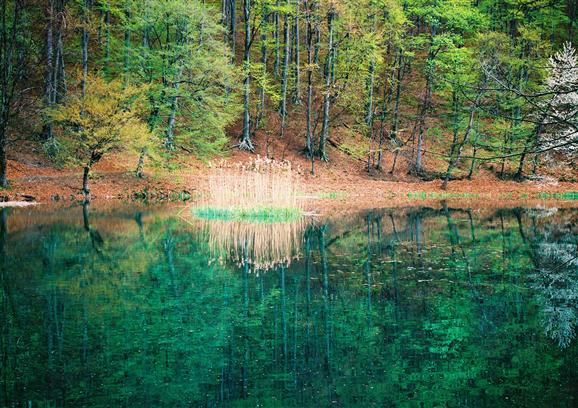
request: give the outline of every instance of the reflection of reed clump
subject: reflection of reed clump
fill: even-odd
[[[247,263],[255,269],[266,270],[281,265],[287,266],[295,259],[299,257],[300,247],[304,229],[304,220],[290,222],[268,223],[254,223],[234,221],[201,221],[202,230],[208,235],[209,246],[213,257],[221,261],[227,258],[232,260],[241,266]]]
[[[257,206],[263,208],[300,208],[297,200],[298,184],[291,163],[286,161],[277,161],[265,158],[258,157],[249,162],[230,166],[225,163],[221,163],[217,167],[223,170],[220,174],[213,175],[209,179],[210,200],[203,205],[213,208],[242,210],[247,209],[252,209]]]

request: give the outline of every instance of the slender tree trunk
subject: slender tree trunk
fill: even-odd
[[[0,131],[0,188],[8,188],[7,171],[7,143],[6,138],[5,129],[1,128]],[[1,126],[4,127],[4,125]]]
[[[569,19],[568,28],[568,39],[576,38],[574,36],[574,27],[578,19],[577,16],[578,5],[575,0],[567,0],[567,6]]]
[[[423,104],[418,120],[418,136],[416,156],[415,165],[415,171],[418,175],[422,170],[423,144],[424,146],[426,127],[426,117],[429,111],[430,99],[431,99],[432,79],[432,75],[428,74],[427,80],[426,91]]]
[[[480,135],[479,128],[479,116],[478,114],[476,129],[475,136],[473,142],[473,149],[472,158],[469,171],[468,174],[467,179],[471,181],[473,174],[476,164],[476,158],[478,146],[478,140]]]
[[[485,87],[485,82],[481,87],[470,109],[468,121],[464,134],[463,138],[456,146],[457,138],[454,138],[454,142],[452,145],[452,151],[450,155],[450,159],[444,180],[441,187],[445,190],[447,188],[449,180],[451,176],[451,172],[459,161],[461,156],[462,149],[469,139],[474,123],[475,114],[480,104],[481,99],[483,95],[483,90]]]
[[[281,126],[280,137],[283,138],[285,134],[286,121],[287,111],[287,93],[288,79],[290,43],[289,16],[287,12],[284,17],[284,45],[283,60],[282,75],[281,98],[279,113],[281,120]],[[289,4],[289,0],[286,0],[286,6],[290,5]]]
[[[53,103],[61,103],[64,99],[67,93],[66,75],[64,61],[64,48],[63,39],[64,21],[61,21],[65,18],[61,16],[59,26],[56,45],[56,61],[55,78],[53,81]],[[64,9],[62,6],[60,13],[64,13]]]
[[[236,0],[229,0],[229,8],[230,26],[229,30],[230,36],[230,43],[232,52],[233,62],[236,58]]]
[[[367,168],[367,172],[370,173],[371,171],[371,164],[372,148],[374,132],[373,126],[374,122],[373,108],[374,86],[375,66],[375,62],[373,57],[370,62],[368,75],[367,82],[367,92],[368,98],[366,104],[366,113],[365,122],[367,126],[368,136],[368,147]]]
[[[380,173],[382,169],[383,151],[383,147],[385,139],[385,123],[387,116],[389,112],[389,107],[393,93],[393,78],[395,71],[391,73],[392,80],[388,86],[387,80],[387,75],[384,75],[385,79],[383,87],[383,98],[380,115],[379,143],[378,146],[378,156],[377,160],[376,169]],[[394,62],[397,58],[397,55],[394,55]]]
[[[260,60],[262,67],[262,75],[265,77],[267,73],[267,30],[269,23],[269,18],[268,16],[269,12],[268,7],[266,2],[264,2],[262,8],[263,22],[263,26],[264,26],[261,30],[261,56]],[[259,88],[259,100],[257,114],[255,121],[255,130],[259,129],[262,125],[265,108],[266,100],[266,92],[265,88],[262,84]]]
[[[427,69],[426,80],[426,89],[422,107],[420,113],[418,120],[418,136],[415,166],[415,171],[418,175],[422,170],[422,165],[423,147],[425,139],[426,125],[426,119],[431,108],[431,102],[434,74],[434,63],[435,55],[431,45],[426,64],[427,64],[426,71]],[[431,32],[431,44],[433,44],[436,33],[436,27],[433,25]]]
[[[173,85],[175,95],[171,96],[170,101],[170,110],[169,114],[167,127],[165,141],[165,146],[170,150],[174,150],[174,131],[176,120],[176,116],[178,105],[178,96],[175,94],[178,92],[180,85],[179,87],[180,74]]]
[[[530,148],[537,146],[536,140],[538,140],[540,133],[541,135],[542,125],[541,120],[540,123],[536,124],[533,132],[530,133],[525,141],[523,150],[519,161],[517,170],[514,176],[515,179],[520,180],[522,179],[525,161],[530,150]]]
[[[86,94],[86,90],[88,75],[88,56],[89,34],[89,14],[91,6],[91,0],[84,0],[83,5],[83,17],[82,36],[81,40],[82,54],[82,69],[81,90],[83,98]]]
[[[90,202],[91,199],[89,185],[89,175],[92,164],[89,164],[84,167],[83,172],[82,193],[83,191],[84,199],[85,203]]]
[[[331,81],[334,50],[333,38],[334,32],[334,10],[330,9],[327,16],[328,22],[328,52],[326,60],[324,73],[325,77],[325,85],[323,105],[323,111],[322,128],[318,146],[317,155],[323,160],[327,162],[328,158],[325,147],[329,132],[329,117],[331,98]]]
[[[250,123],[250,53],[251,39],[250,16],[251,7],[250,0],[243,0],[243,5],[245,32],[244,57],[244,69],[245,73],[244,84],[244,95],[243,132],[239,147],[250,151],[254,150],[251,140]]]
[[[535,126],[533,132],[529,133],[526,139],[524,144],[524,148],[519,161],[518,168],[514,177],[519,180],[522,178],[523,172],[524,163],[527,156],[532,148],[537,148],[539,144],[539,141],[543,126],[543,122],[546,116],[545,112],[544,114],[540,115],[538,122]],[[551,103],[554,98],[553,96],[552,99],[549,101],[545,111],[548,111],[551,107]],[[536,153],[535,156],[539,156],[539,153]]]
[[[110,39],[111,41],[110,34],[111,15],[110,6],[110,0],[107,0],[106,6],[105,17],[105,47],[104,66],[104,70],[103,70],[105,78],[110,78]]]
[[[313,69],[314,47],[313,43],[314,29],[312,20],[316,5],[315,0],[307,0],[306,10],[307,8],[307,90],[306,113],[306,152],[308,157],[313,157],[313,126],[312,122],[313,116]],[[313,168],[311,173],[314,173]]]
[[[293,102],[296,104],[301,104],[301,82],[300,59],[300,29],[299,25],[300,17],[300,0],[295,0],[296,2],[295,6],[296,6],[294,21],[294,45],[295,49],[294,53],[295,61],[295,90]]]
[[[147,153],[147,149],[142,148],[140,153],[135,174],[138,178],[143,178],[144,174],[144,168],[145,158]]]
[[[23,56],[26,49],[21,44],[19,40],[19,35],[22,29],[21,24],[21,17],[23,9],[23,2],[15,1],[11,11],[7,6],[6,1],[0,2],[0,20],[2,23],[0,29],[0,33],[2,41],[0,41],[0,99],[0,187],[4,188],[8,187],[7,175],[7,160],[8,130],[9,124],[13,110],[13,105],[17,99],[16,92],[17,86],[22,79],[24,70],[23,65],[24,63]],[[10,21],[10,27],[7,21]]]
[[[394,174],[397,162],[401,147],[402,147],[398,137],[399,117],[399,112],[400,102],[402,83],[404,65],[403,62],[403,54],[401,48],[399,50],[397,67],[396,76],[396,90],[395,97],[394,108],[392,116],[392,122],[390,136],[391,143],[395,145],[394,158],[392,163],[392,167],[389,173]]]
[[[453,122],[452,126],[453,128],[453,135],[452,142],[450,150],[448,168],[442,184],[442,189],[446,190],[447,186],[446,177],[449,181],[450,174],[453,167],[454,153],[456,149],[458,144],[459,122],[459,110],[458,101],[457,90],[454,89],[452,93],[452,100]]]
[[[129,24],[131,19],[131,12],[129,8],[125,9],[125,14],[127,21],[127,27],[125,27],[124,38],[124,78],[125,86],[128,86],[130,83],[130,75],[129,77],[130,69],[130,61],[131,39],[131,33],[129,28]]]
[[[155,100],[151,96],[150,101],[153,108],[148,120],[149,131],[153,132],[157,125],[157,120],[160,113],[160,107],[157,105],[155,105]],[[148,153],[148,149],[146,147],[141,150],[135,172],[136,177],[143,178],[144,174],[144,166],[146,157]],[[142,38],[142,49],[147,50],[150,44],[149,41],[149,28],[146,24],[143,29]],[[164,93],[162,93],[161,98],[165,99],[164,98]],[[223,0],[224,2],[228,2],[230,0]],[[145,7],[149,4],[145,3]],[[148,14],[146,17],[148,18]]]
[[[228,43],[228,29],[229,25],[228,18],[229,20],[228,12],[229,14],[228,0],[221,0],[221,23],[225,29],[223,39],[225,43]]]
[[[44,79],[44,106],[49,108],[52,106],[53,98],[53,88],[55,85],[53,84],[54,74],[54,48],[53,44],[54,42],[53,33],[55,9],[54,4],[54,0],[49,0],[49,3],[46,9],[46,52],[45,56],[46,60],[46,65]],[[43,126],[43,131],[42,131],[44,140],[52,140],[53,137],[52,130],[53,132],[51,120],[47,118]]]
[[[280,57],[280,18],[279,11],[276,10],[274,14],[274,72],[275,79],[279,79]],[[280,6],[280,0],[276,0],[275,4],[277,8]]]

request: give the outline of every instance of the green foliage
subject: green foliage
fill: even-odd
[[[48,116],[62,129],[59,139],[61,148],[59,153],[63,161],[90,167],[104,156],[112,152],[136,152],[150,145],[152,139],[146,123],[140,119],[143,111],[143,89],[138,87],[126,87],[118,80],[109,82],[97,76],[91,76],[87,82],[87,95],[75,94],[69,96],[65,103],[47,111]]]
[[[163,136],[165,132],[174,132],[174,144],[193,150],[198,156],[205,157],[219,153],[227,141],[224,129],[236,118],[239,111],[237,93],[240,76],[238,71],[231,65],[229,53],[220,39],[223,31],[214,12],[198,1],[172,0],[163,2],[137,2],[131,8],[130,30],[147,34],[147,44],[132,47],[131,52],[133,60],[131,64],[130,81],[144,83],[149,86],[149,98],[151,105],[150,126]],[[167,130],[162,124],[170,114],[175,116],[174,128]]]

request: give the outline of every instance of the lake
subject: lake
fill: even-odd
[[[0,210],[1,311],[0,316],[0,407],[431,407],[578,407],[578,347],[576,337],[578,310],[578,210],[561,208],[463,209],[440,204],[431,208],[414,207],[360,211],[288,223],[266,224],[196,221],[186,210],[166,208],[44,207]]]

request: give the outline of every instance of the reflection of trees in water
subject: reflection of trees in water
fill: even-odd
[[[543,316],[544,332],[562,348],[568,347],[574,338],[578,316],[578,241],[570,229],[565,231],[555,225],[549,225],[542,228],[535,227],[530,248],[536,269],[534,286],[538,291],[538,296]]]
[[[301,219],[297,221],[272,223],[257,223],[237,221],[221,221],[217,220],[205,221],[199,221],[202,230],[206,235],[213,258],[222,261],[231,260],[239,266],[244,265],[247,261],[254,269],[267,270],[282,265],[286,267],[290,265],[292,261],[300,256],[301,247],[306,221]]]
[[[387,247],[394,266],[392,273],[396,274],[396,242],[407,248],[409,243],[416,249],[409,254],[414,259],[413,266],[417,271],[424,272],[424,262],[432,262],[424,252],[429,245],[440,246],[436,231],[442,226],[439,222],[445,218],[447,233],[446,238],[451,254],[446,264],[453,263],[453,270],[456,275],[460,268],[467,273],[467,281],[472,284],[472,273],[474,269],[479,248],[490,245],[488,238],[480,240],[478,229],[491,231],[498,229],[501,245],[501,264],[502,274],[510,273],[511,268],[517,268],[519,253],[527,253],[536,273],[530,274],[532,281],[529,285],[534,289],[541,309],[544,332],[562,348],[567,348],[575,337],[578,317],[578,242],[572,210],[560,210],[556,208],[510,209],[499,209],[475,221],[471,210],[451,208],[444,204],[441,209],[423,208],[400,210],[376,210],[363,217],[380,227],[373,246]],[[524,278],[522,270],[512,276],[512,283],[518,285],[523,283]],[[469,240],[464,240],[459,232],[467,222]],[[518,247],[512,234],[517,229],[522,242]],[[380,221],[386,216],[392,221],[389,226]],[[482,310],[484,316],[492,311]],[[371,250],[367,255],[368,263],[371,256]],[[434,277],[423,281],[436,281]],[[473,295],[478,293],[472,288]],[[518,297],[515,302],[522,302]],[[454,275],[456,281],[460,278]],[[400,226],[399,232],[396,223]]]
[[[1,347],[13,347],[7,353],[11,379],[7,396],[0,396],[0,406],[23,406],[22,394],[32,399],[52,401],[52,405],[94,405],[98,398],[112,406],[305,406],[399,406],[427,401],[440,406],[503,406],[505,396],[516,396],[518,406],[544,406],[555,397],[570,407],[568,379],[575,378],[569,362],[576,344],[565,350],[544,346],[543,326],[536,299],[544,312],[554,304],[556,313],[576,302],[576,282],[569,279],[577,268],[574,262],[562,263],[576,250],[572,224],[563,210],[544,218],[524,210],[503,210],[490,215],[447,207],[439,209],[415,209],[372,211],[310,227],[288,228],[293,237],[285,247],[303,248],[303,261],[277,264],[271,273],[252,274],[254,249],[250,233],[209,231],[202,233],[182,223],[130,215],[113,230],[105,228],[97,212],[84,226],[79,212],[74,226],[66,222],[35,235],[36,229],[8,239],[8,269],[0,271],[5,296],[2,311]],[[218,233],[226,240],[238,233],[237,246],[217,246],[220,256],[236,255],[240,270],[210,261],[216,252],[211,247],[208,232]],[[560,316],[547,315],[547,336],[563,334]],[[97,253],[90,229],[98,227],[106,242]],[[42,254],[24,265],[13,260],[32,253]],[[264,238],[282,241],[265,228],[259,234]]]

